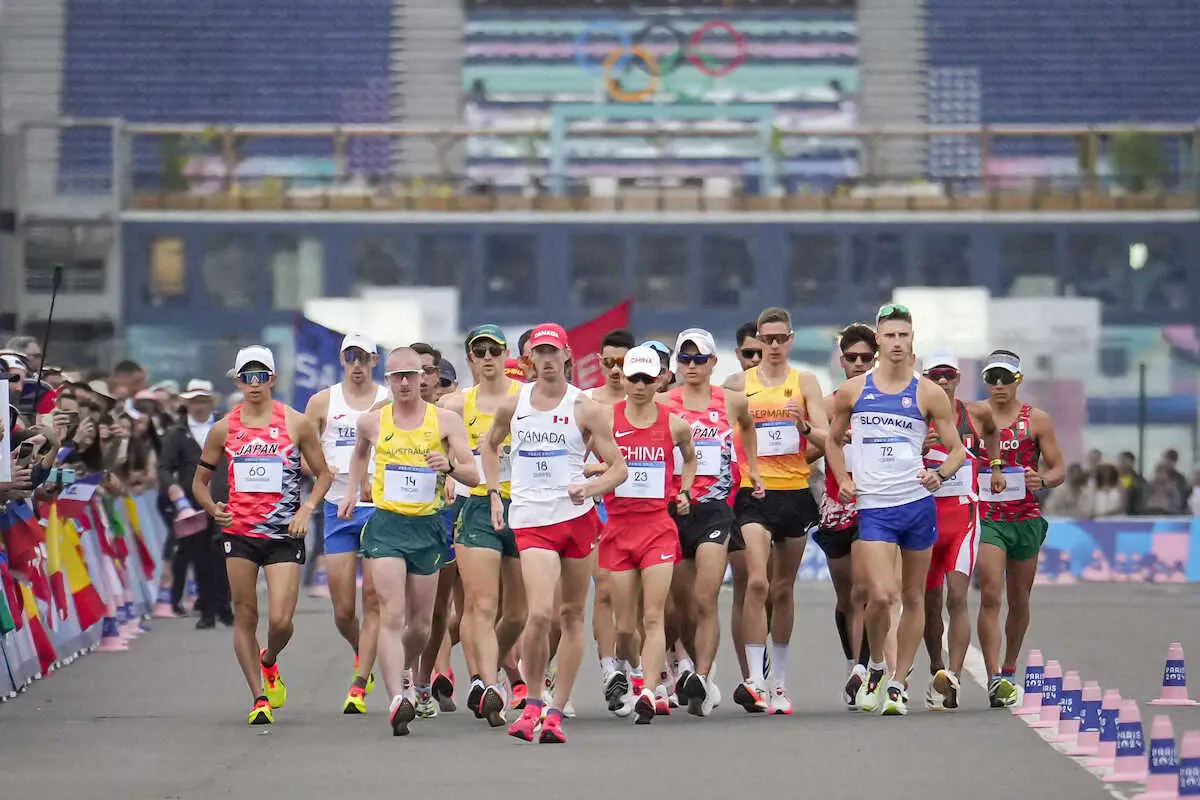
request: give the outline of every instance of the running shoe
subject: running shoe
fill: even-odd
[[[689,706],[689,686],[690,680],[694,673],[690,670],[685,669],[680,671],[674,683],[674,689],[673,693],[677,700],[679,706]]]
[[[712,705],[707,686],[707,679],[695,673],[689,673],[686,685],[686,695],[688,699],[687,712],[695,716],[708,716],[712,710]]]
[[[657,716],[669,716],[671,708],[677,706],[672,706],[670,700],[671,696],[668,692],[665,685],[660,683],[656,688],[655,693],[655,712]]]
[[[287,688],[280,674],[278,663],[268,667],[263,664],[261,660],[265,655],[267,649],[263,648],[260,652],[260,668],[264,689],[264,694],[274,709],[282,708],[286,704],[287,696]]]
[[[712,704],[712,708],[715,709],[721,705],[722,699],[722,694],[714,675],[710,673],[707,679],[706,687]]]
[[[924,704],[926,709],[934,711],[941,711],[946,710],[944,704],[944,697],[936,689],[932,682],[928,685],[924,700]]]
[[[860,664],[855,664],[850,673],[843,689],[843,698],[849,710],[854,711],[858,710],[857,701],[857,695],[860,688],[865,682],[867,678],[867,672],[866,667]]]
[[[735,703],[741,706],[749,713],[763,713],[769,708],[766,693],[763,688],[750,679],[742,682],[735,690],[733,698]]]
[[[456,705],[454,699],[454,685],[453,672],[448,674],[436,673],[432,684],[432,694],[442,712],[456,712]]]
[[[624,705],[624,699],[630,690],[629,680],[623,672],[617,671],[610,675],[604,686],[604,694],[610,711],[615,712]]]
[[[510,707],[515,710],[522,710],[526,704],[528,696],[528,687],[523,681],[513,686],[511,690],[511,700]]]
[[[431,719],[436,717],[439,712],[438,704],[433,699],[431,686],[417,687],[417,702],[415,707],[417,716],[422,719]]]
[[[482,695],[480,710],[492,728],[498,727],[505,723],[504,712],[506,704],[498,686],[489,686]]]
[[[265,725],[274,723],[271,702],[265,697],[260,697],[256,701],[249,715],[249,725]]]
[[[635,724],[642,725],[646,725],[651,723],[656,715],[656,702],[654,693],[648,688],[644,688],[636,700],[634,708],[636,715],[635,720]]]
[[[770,713],[776,715],[791,715],[793,712],[793,704],[785,688],[782,684],[777,683],[770,689],[768,705]]]
[[[409,734],[409,724],[416,718],[416,711],[411,701],[401,694],[392,699],[389,716],[389,722],[392,728],[394,736],[405,736]]]
[[[343,714],[365,714],[367,710],[365,704],[365,690],[357,686],[352,686],[349,691],[344,704],[343,710]]]
[[[542,696],[544,706],[549,707],[553,701],[553,693],[556,681],[556,667],[552,666],[548,666],[544,674],[544,678]]]
[[[576,711],[571,700],[569,699],[564,705],[562,709],[562,716],[569,718],[576,718]]]
[[[1018,697],[1016,688],[1010,679],[1006,677],[1000,677],[991,679],[989,686],[989,703],[992,708],[1001,708],[1010,707],[1016,704]]]
[[[942,707],[946,710],[956,710],[958,706],[958,695],[960,684],[958,677],[948,670],[939,670],[934,676],[932,682],[932,689],[942,696]]]
[[[894,686],[889,686],[886,691],[886,699],[883,706],[882,714],[885,716],[902,716],[908,714],[906,699],[902,688]]]
[[[482,680],[474,679],[471,684],[467,700],[468,708],[473,712],[476,719],[482,719],[484,715],[480,712],[480,704],[486,688]]]
[[[566,743],[566,736],[562,729],[562,722],[563,714],[556,709],[548,712],[542,722],[541,733],[539,739],[539,743]]]
[[[542,723],[542,709],[531,704],[527,704],[522,714],[508,729],[508,735],[522,739],[528,742],[532,742],[539,727]]]
[[[866,713],[872,713],[879,709],[884,701],[886,693],[886,676],[884,670],[869,670],[866,682],[861,683],[856,696],[856,705],[858,709]]]
[[[368,674],[365,690],[365,694],[368,695],[372,692],[375,687],[375,681],[373,672]],[[360,664],[360,659],[358,654],[356,652],[354,660],[354,675],[352,676],[355,680],[358,676],[358,671]]]

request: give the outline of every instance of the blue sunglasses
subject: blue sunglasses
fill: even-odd
[[[681,353],[676,356],[678,362],[682,365],[692,364],[703,365],[707,363],[713,356],[709,354],[691,354]]]
[[[251,371],[246,371],[238,374],[239,381],[247,385],[259,385],[267,383],[270,379],[272,374],[269,370],[255,370]]]

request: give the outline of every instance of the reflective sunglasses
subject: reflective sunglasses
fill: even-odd
[[[254,370],[250,371],[245,371],[238,374],[238,380],[245,385],[259,385],[267,383],[270,379],[272,374],[269,370]]]
[[[740,353],[741,357],[746,360],[761,359],[762,357],[762,349],[746,348],[741,348]]]
[[[341,357],[344,364],[349,365],[357,363],[365,365],[370,363],[371,358],[371,354],[359,348],[351,348],[342,352]]]
[[[894,303],[890,303],[881,307],[878,312],[876,318],[877,322],[889,319],[900,319],[911,323],[911,312],[906,306]]]
[[[706,364],[713,356],[709,354],[691,354],[681,353],[677,355],[677,359],[680,365],[687,365],[691,364],[702,365]]]
[[[873,353],[863,353],[847,352],[842,354],[842,358],[846,361],[854,364],[855,362],[865,364],[871,363],[877,356]]]
[[[939,382],[943,380],[947,382],[951,382],[959,377],[959,371],[952,367],[942,366],[926,370],[924,375],[934,382]]]
[[[390,377],[404,378],[406,377],[412,379],[417,377],[421,372],[420,370],[412,369],[401,369],[386,372],[384,377],[392,378]]]
[[[633,383],[648,385],[656,383],[658,381],[658,377],[639,373],[632,376],[627,376],[627,380]]]
[[[621,357],[613,358],[615,357],[603,357],[601,360],[603,367],[610,370],[619,367],[623,366],[623,358]]]
[[[765,344],[768,345],[781,345],[787,343],[792,336],[792,331],[785,334],[760,334],[757,338]]]
[[[983,380],[985,384],[993,386],[998,385],[1010,385],[1016,383],[1019,378],[1019,373],[1014,373],[1008,370],[996,367],[988,370],[983,373]]]
[[[504,353],[504,348],[494,344],[485,346],[476,346],[472,348],[472,355],[477,359],[482,359],[489,355],[496,358],[500,357]]]

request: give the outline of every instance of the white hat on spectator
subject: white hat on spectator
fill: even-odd
[[[89,390],[94,394],[113,402],[115,402],[115,398],[111,391],[107,382],[102,380],[94,380],[88,383]]]
[[[193,379],[188,382],[185,392],[179,393],[179,397],[184,400],[189,400],[202,397],[213,397],[213,385],[210,381],[199,379]]]
[[[152,390],[161,390],[171,395],[178,395],[180,392],[180,387],[179,383],[173,380],[164,380],[157,383],[152,386]]]

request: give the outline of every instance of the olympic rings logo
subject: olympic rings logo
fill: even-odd
[[[603,78],[610,97],[618,102],[638,102],[652,96],[658,89],[662,79],[677,71],[685,60],[709,79],[724,77],[734,72],[745,62],[747,55],[747,37],[726,20],[710,20],[688,35],[665,19],[653,19],[632,35],[614,20],[589,23],[580,33],[575,42],[575,61],[589,74]],[[722,65],[702,51],[706,36],[720,30],[732,39],[736,49],[733,58]],[[606,33],[616,38],[618,45],[597,65],[589,56],[586,49],[593,34]],[[639,90],[625,90],[613,74],[616,69],[628,70],[632,66],[649,74],[649,85]],[[675,50],[659,59],[648,48],[648,41],[656,31],[664,32],[676,40]]]

